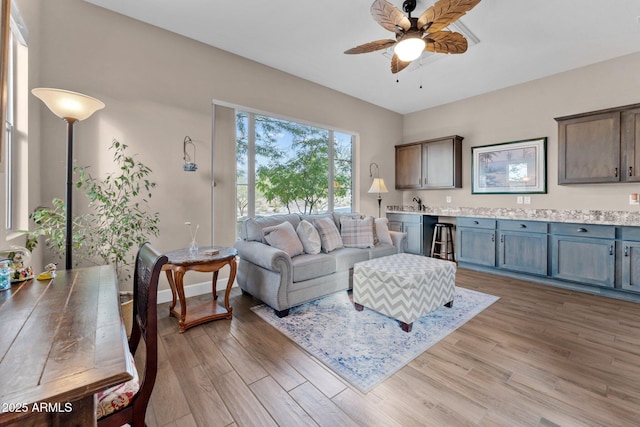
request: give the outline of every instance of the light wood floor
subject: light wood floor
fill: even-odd
[[[160,305],[160,330],[159,372],[147,417],[148,426],[329,426],[541,426],[640,426],[640,304],[601,297],[459,269],[456,285],[496,295],[501,299],[365,395],[350,386],[250,311],[257,301],[234,290],[232,301],[234,319],[217,321],[195,327],[182,334],[177,334],[177,320],[167,317],[168,305]]]

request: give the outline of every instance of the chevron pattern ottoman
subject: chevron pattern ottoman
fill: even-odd
[[[414,321],[443,305],[452,308],[455,291],[455,280],[456,266],[454,262],[405,253],[401,253],[354,264],[353,281],[353,299],[356,310],[360,311],[365,307],[372,309],[400,321],[402,329],[406,332],[410,332]]]

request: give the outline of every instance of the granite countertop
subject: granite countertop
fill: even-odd
[[[459,207],[427,207],[423,210],[418,210],[414,205],[407,205],[401,206],[396,205],[387,207],[386,213],[396,213],[453,217],[476,217],[501,219],[524,220],[556,222],[588,224],[616,225],[621,226],[640,226],[640,212],[624,211],[590,210],[574,210],[519,208],[481,208]]]

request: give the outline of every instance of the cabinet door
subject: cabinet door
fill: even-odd
[[[498,231],[498,259],[497,266],[500,268],[520,272],[547,276],[547,235],[539,233],[516,232],[508,231]]]
[[[614,287],[615,256],[615,239],[587,238],[559,235],[551,235],[551,242],[551,277],[587,284],[610,287]]]
[[[407,233],[407,243],[406,252],[419,255],[422,255],[422,240],[423,236],[422,223],[418,222],[404,222],[402,225],[402,231]]]
[[[398,221],[391,221],[391,219],[388,223],[388,227],[390,231],[393,231],[402,232],[402,222]]]
[[[465,262],[494,267],[495,265],[495,230],[476,228],[461,227],[458,225],[456,233],[456,240],[458,251],[457,258],[459,262]]]
[[[396,189],[417,189],[421,187],[422,179],[422,144],[412,144],[414,145],[396,146],[396,153],[395,180]]]
[[[640,109],[632,109],[622,113],[621,123],[622,129],[622,145],[624,152],[623,161],[623,180],[630,182],[640,181]]]
[[[622,256],[621,264],[622,268],[622,279],[621,288],[630,291],[640,292],[640,242],[635,242],[623,241]]]
[[[568,119],[559,119],[558,162],[558,184],[585,183],[614,182],[620,181],[620,111],[606,113]]]
[[[455,137],[432,142],[424,143],[422,152],[424,169],[423,174],[423,188],[427,189],[448,188],[461,188],[461,137]]]

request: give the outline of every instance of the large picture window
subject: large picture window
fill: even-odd
[[[338,211],[351,211],[353,204],[353,135],[253,113],[236,111],[236,207],[238,223],[247,217],[285,213],[316,213]]]

